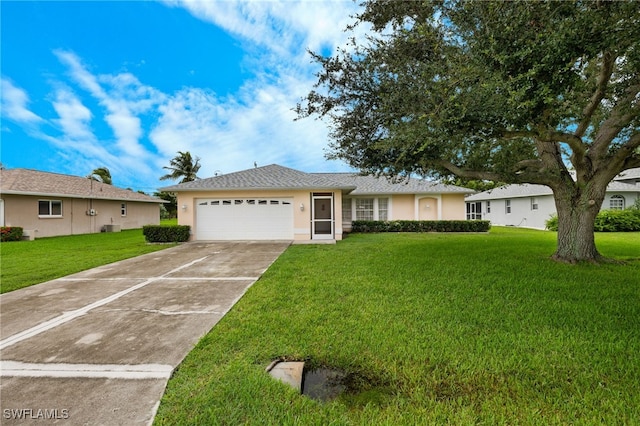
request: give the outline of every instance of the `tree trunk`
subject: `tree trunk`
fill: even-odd
[[[584,261],[597,263],[604,260],[596,248],[594,236],[594,229],[595,219],[603,202],[606,189],[606,184],[600,188],[594,188],[598,185],[592,183],[589,188],[585,188],[581,191],[576,187],[564,190],[554,190],[554,195],[558,217],[558,225],[557,248],[552,258],[559,261],[573,263]]]

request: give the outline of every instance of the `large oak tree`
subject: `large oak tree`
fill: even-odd
[[[372,25],[367,39],[354,39],[330,58],[311,53],[322,68],[315,87],[298,105],[298,117],[315,116],[329,120],[332,140],[330,157],[342,159],[364,172],[398,176],[417,174],[434,177],[546,185],[553,190],[559,220],[558,241],[554,259],[571,262],[603,260],[595,245],[593,227],[609,182],[622,171],[640,166],[640,2],[630,1],[525,2],[368,0],[354,25]]]

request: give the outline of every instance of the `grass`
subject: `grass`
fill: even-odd
[[[8,242],[0,244],[0,292],[4,293],[95,267],[169,247],[169,245],[154,245],[146,243],[141,228],[114,233],[103,233],[41,238],[31,241]]]
[[[170,381],[154,423],[159,424],[353,425],[450,424],[638,424],[640,413],[640,234],[597,234],[598,246],[603,255],[626,260],[628,264],[583,265],[573,266],[552,262],[549,258],[555,248],[555,233],[495,227],[489,234],[461,235],[429,234],[395,234],[353,235],[336,245],[300,245],[290,247],[186,358]],[[271,360],[279,358],[305,360],[316,366],[336,367],[353,374],[357,390],[328,403],[315,402],[267,376],[264,370]]]

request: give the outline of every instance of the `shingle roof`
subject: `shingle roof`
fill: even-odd
[[[548,186],[529,184],[512,184],[503,186],[486,191],[467,197],[465,201],[475,201],[499,199],[550,195],[554,194]],[[617,181],[611,181],[607,187],[607,192],[640,192],[640,184],[634,184]]]
[[[355,187],[320,176],[303,172],[278,165],[274,164],[255,168],[193,181],[171,186],[160,188],[161,191],[175,192],[182,191],[225,190],[271,190],[294,189],[334,189],[351,190]]]
[[[623,172],[614,178],[614,180],[618,181],[623,180],[640,180],[640,168],[633,168],[635,169],[630,169]]]
[[[85,198],[142,202],[163,203],[163,200],[130,190],[123,189],[82,177],[47,172],[25,169],[7,169],[0,171],[0,193],[5,194],[33,195],[37,196],[79,198]]]
[[[502,186],[467,197],[465,201],[474,201],[498,199],[511,198],[526,197],[548,195],[553,195],[552,191],[548,186],[529,184],[513,184]]]
[[[357,188],[349,194],[352,195],[389,194],[431,194],[435,193],[456,194],[467,194],[476,192],[471,189],[438,183],[421,179],[416,179],[412,178],[401,182],[394,182],[385,177],[378,177],[371,175],[361,175],[350,173],[313,173],[313,175],[320,176],[343,183]]]

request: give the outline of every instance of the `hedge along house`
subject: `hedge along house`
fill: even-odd
[[[387,179],[344,173],[307,173],[274,164],[162,188],[160,190],[176,193],[178,208],[178,223],[192,227],[192,240],[284,240],[303,241],[326,240],[333,241],[342,239],[344,233],[350,230],[352,220],[430,220],[453,219],[464,220],[464,195],[473,192],[466,189],[414,179],[404,183],[391,183]]]
[[[556,209],[552,190],[548,187],[542,185],[524,184],[512,184],[503,186],[467,197],[466,201],[467,219],[482,219],[491,221],[492,225],[527,227],[527,228],[546,229],[546,221],[556,214]],[[640,167],[626,171],[615,177],[607,187],[606,194],[601,209],[615,209],[622,210],[631,206],[640,198]]]
[[[23,228],[29,238],[91,233],[139,228],[148,224],[160,224],[160,207],[165,201],[154,197],[95,181],[87,178],[25,169],[8,169],[0,171],[0,226],[18,226]]]

